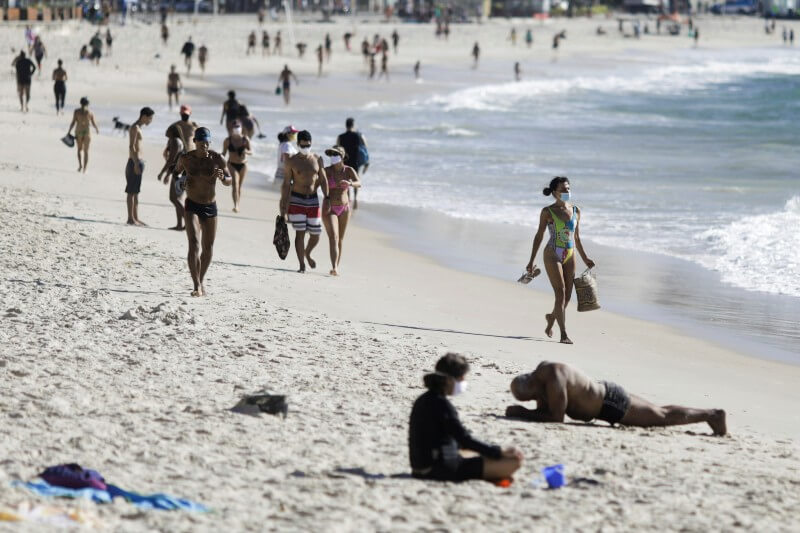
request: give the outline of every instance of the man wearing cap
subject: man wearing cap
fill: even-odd
[[[297,134],[299,152],[285,161],[285,174],[280,203],[280,214],[291,223],[296,232],[295,247],[300,267],[298,272],[305,273],[305,259],[313,270],[317,263],[310,257],[311,252],[318,243],[322,229],[320,204],[316,189],[321,187],[326,200],[329,200],[329,188],[321,158],[311,152],[311,134],[304,129]],[[306,231],[310,234],[308,245],[304,244]]]
[[[128,219],[127,224],[131,225],[146,226],[138,217],[138,197],[141,187],[142,177],[144,169],[144,162],[141,158],[142,126],[150,124],[153,120],[154,112],[150,107],[143,107],[140,111],[139,117],[130,128],[129,133],[129,158],[125,170],[126,186]]]
[[[99,130],[95,122],[93,113],[88,109],[89,101],[85,96],[80,99],[80,107],[74,111],[73,118],[68,130],[68,136],[70,135],[74,126],[75,128],[75,136],[79,165],[78,172],[83,171],[85,174],[88,161],[88,151],[91,139],[90,132],[90,125],[99,135]]]
[[[167,86],[169,105],[171,111],[173,104],[173,97],[177,106],[179,103],[179,93],[182,88],[182,83],[179,75],[176,71],[176,65],[171,65],[170,72],[168,75]]]
[[[196,148],[181,156],[175,169],[176,173],[186,172],[185,189],[186,193],[185,208],[185,224],[188,241],[188,264],[194,287],[191,295],[197,297],[205,295],[204,278],[212,258],[217,226],[217,207],[215,199],[215,190],[217,179],[227,186],[233,183],[225,161],[220,154],[210,150],[211,133],[208,128],[200,127],[195,130],[193,137]]]
[[[193,136],[198,124],[189,120],[192,112],[190,106],[184,104],[180,108],[180,114],[181,120],[175,122],[168,127],[165,134],[168,139],[164,154],[165,158],[165,163],[158,175],[156,180],[162,180],[164,184],[169,183],[169,198],[176,210],[176,225],[168,229],[179,231],[184,231],[184,207],[181,200],[183,193],[182,189],[175,184],[179,177],[175,170],[178,158],[182,155],[194,149]]]

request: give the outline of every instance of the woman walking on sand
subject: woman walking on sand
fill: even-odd
[[[349,203],[349,187],[359,188],[361,184],[356,171],[351,167],[344,164],[346,153],[343,147],[335,146],[325,151],[330,158],[331,165],[325,168],[325,173],[328,181],[329,195],[323,202],[323,221],[329,240],[331,264],[332,268],[330,272],[331,276],[338,276],[338,268],[341,257],[343,240],[349,219],[350,214]]]
[[[593,268],[596,264],[587,257],[582,245],[579,232],[580,210],[571,203],[570,183],[567,177],[556,177],[551,180],[549,186],[543,189],[543,195],[554,197],[555,203],[542,209],[540,215],[539,226],[535,235],[530,260],[526,267],[527,272],[533,273],[535,258],[543,239],[545,228],[549,230],[550,238],[543,252],[543,259],[548,277],[555,293],[554,307],[551,313],[545,315],[547,326],[545,332],[548,337],[552,337],[553,322],[557,322],[561,333],[560,343],[573,344],[567,334],[565,326],[565,311],[571,296],[575,274],[575,263],[574,252],[576,248],[587,268]]]
[[[229,172],[233,179],[232,195],[234,205],[233,212],[238,213],[240,209],[241,191],[247,172],[247,155],[252,154],[249,138],[243,134],[242,125],[238,122],[234,122],[230,136],[223,141],[222,156],[228,156],[227,164]]]

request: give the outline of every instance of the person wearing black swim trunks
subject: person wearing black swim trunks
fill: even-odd
[[[169,183],[169,198],[175,209],[177,224],[169,229],[183,232],[185,213],[182,199],[183,193],[180,183],[181,177],[175,171],[179,157],[195,148],[193,140],[194,133],[198,126],[195,122],[191,121],[192,108],[185,104],[180,106],[180,119],[169,126],[165,134],[168,139],[164,153],[165,163],[158,175],[156,180],[162,180],[164,184]]]
[[[185,224],[188,241],[188,264],[194,287],[191,295],[197,297],[205,295],[204,278],[212,258],[217,226],[217,205],[215,199],[215,187],[218,180],[228,187],[233,181],[227,169],[227,164],[220,154],[210,150],[211,134],[209,128],[201,127],[195,130],[194,137],[195,149],[180,157],[176,169],[176,173],[186,172],[187,177],[185,183],[186,198],[185,203]]]
[[[57,68],[53,71],[52,78],[54,82],[54,92],[56,103],[56,108],[57,114],[63,114],[66,89],[67,73],[63,67],[63,60],[58,59],[57,64]]]
[[[138,195],[140,191],[144,166],[144,162],[141,157],[142,132],[141,127],[148,125],[153,121],[154,112],[150,107],[145,107],[140,110],[139,119],[130,127],[129,134],[129,157],[125,169],[126,187],[125,191],[127,196],[126,202],[128,215],[127,224],[131,225],[142,226],[146,225],[138,218]]]
[[[167,88],[169,108],[172,109],[174,97],[175,105],[179,105],[179,95],[182,88],[183,88],[180,76],[176,71],[176,65],[171,65],[167,80]]]
[[[595,382],[577,370],[565,364],[542,361],[533,372],[517,376],[511,383],[511,392],[518,401],[536,401],[537,407],[534,411],[519,405],[508,406],[506,416],[537,422],[564,422],[565,416],[586,422],[596,419],[603,420],[612,425],[617,424],[640,427],[670,426],[707,422],[715,435],[723,436],[727,433],[726,414],[723,409],[698,409],[674,405],[658,406],[638,396],[627,393],[620,385],[605,381]]]
[[[409,428],[409,454],[412,474],[415,478],[442,481],[463,481],[473,479],[496,481],[508,479],[520,468],[523,458],[522,453],[516,448],[506,448],[481,442],[471,436],[461,423],[455,408],[446,396],[457,395],[466,390],[465,376],[469,370],[469,364],[463,356],[449,352],[437,362],[434,373],[425,375],[423,381],[428,390],[415,401],[410,417]],[[465,457],[459,450],[469,450],[477,452],[477,456]]]
[[[299,81],[293,72],[289,69],[288,65],[285,65],[279,76],[278,82],[282,88],[283,97],[286,105],[289,105],[290,101],[291,83],[292,77],[299,86]]]
[[[250,142],[248,137],[243,135],[242,126],[239,122],[234,122],[231,135],[225,139],[223,143],[222,156],[228,155],[228,161],[227,163],[229,172],[233,178],[232,194],[234,203],[233,212],[238,213],[240,208],[241,189],[247,173],[247,155],[252,154]]]

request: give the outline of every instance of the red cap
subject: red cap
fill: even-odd
[[[180,110],[180,114],[184,114],[191,115],[192,111],[191,107],[188,105],[181,105]]]

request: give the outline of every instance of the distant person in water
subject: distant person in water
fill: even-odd
[[[573,344],[567,334],[565,323],[565,313],[572,293],[576,267],[574,250],[577,250],[587,267],[592,268],[596,265],[585,253],[580,238],[579,227],[581,212],[572,202],[569,179],[565,177],[555,177],[543,191],[544,196],[554,196],[555,202],[541,210],[538,228],[534,238],[530,260],[526,267],[527,272],[532,273],[534,269],[534,261],[542,244],[545,230],[549,230],[550,237],[543,251],[543,259],[547,274],[555,294],[554,306],[551,313],[546,314],[546,335],[551,338],[553,325],[557,322],[560,330],[560,343]]]
[[[172,109],[174,100],[175,105],[179,105],[179,95],[182,88],[182,83],[179,75],[176,71],[175,65],[171,65],[170,72],[168,73],[167,84],[167,91],[170,111]]]
[[[388,51],[384,50],[382,53],[381,64],[381,70],[378,79],[385,76],[387,82],[389,80],[388,63]]]
[[[520,64],[519,62],[515,62],[514,67],[514,74],[516,82],[521,80],[521,69]]]
[[[129,133],[129,156],[125,171],[126,183],[126,187],[125,191],[127,196],[126,202],[128,215],[127,224],[131,225],[142,226],[146,225],[139,219],[138,212],[138,195],[140,192],[144,167],[144,162],[141,156],[142,152],[141,148],[142,142],[142,126],[149,125],[152,121],[155,113],[150,107],[145,107],[140,110],[139,117],[130,128]]]
[[[419,60],[415,63],[414,67],[413,71],[414,71],[415,80],[419,80],[420,78],[420,74],[421,64]]]
[[[208,48],[203,43],[198,50],[198,60],[202,75],[206,74],[205,73],[207,60],[208,60]]]
[[[612,425],[643,427],[658,427],[705,423],[709,425],[714,435],[723,436],[727,434],[726,413],[721,409],[698,409],[674,405],[658,406],[638,396],[630,394],[617,384],[605,381],[594,381],[576,369],[565,364],[542,361],[533,372],[516,376],[511,383],[511,392],[518,401],[535,401],[537,405],[535,411],[516,404],[506,408],[506,416],[537,422],[564,422],[565,417],[586,422],[596,419],[605,421]]]
[[[331,276],[337,276],[342,253],[342,246],[350,215],[349,200],[349,191],[351,187],[355,190],[361,186],[357,173],[354,168],[344,164],[347,156],[345,150],[340,146],[335,146],[325,151],[326,155],[330,157],[330,165],[324,169],[328,181],[329,197],[323,201],[322,210],[323,215],[322,219],[329,239],[330,255],[332,268],[330,272]]]
[[[93,113],[88,109],[89,101],[85,96],[80,99],[80,107],[74,111],[73,118],[68,130],[68,135],[71,135],[74,126],[75,129],[75,136],[77,155],[79,163],[78,171],[86,172],[88,161],[88,152],[91,139],[90,127],[93,127],[99,136],[99,130],[95,122]]]
[[[329,33],[326,33],[325,37],[324,42],[325,57],[327,62],[330,62],[332,55],[332,40]]]
[[[299,81],[293,72],[289,68],[286,64],[283,69],[279,75],[278,82],[282,89],[283,98],[286,105],[290,105],[291,91],[291,80],[294,79],[295,83],[299,85]]]
[[[473,58],[473,69],[476,69],[478,65],[480,54],[480,50],[479,43],[475,41],[471,54]]]
[[[469,371],[469,364],[461,354],[448,353],[437,361],[435,372],[424,375],[423,381],[427,391],[417,398],[412,409],[409,422],[409,454],[413,477],[420,479],[457,482],[475,479],[498,481],[510,479],[522,464],[523,454],[514,447],[503,448],[499,446],[485,443],[473,438],[460,421],[456,409],[447,397],[463,394],[467,389],[466,375]],[[469,450],[478,454],[473,456],[462,455],[461,450]]]
[[[63,63],[60,58],[57,62],[57,68],[53,71],[52,78],[54,82],[54,87],[55,103],[57,114],[63,114],[66,92],[67,73],[63,67]]]
[[[215,194],[216,182],[220,181],[226,186],[231,186],[232,179],[227,169],[227,164],[220,154],[210,150],[211,131],[204,127],[200,127],[195,131],[193,140],[196,148],[180,157],[175,172],[186,172],[185,189],[186,193],[185,208],[185,224],[188,243],[188,255],[187,260],[194,288],[191,295],[197,297],[206,295],[204,283],[205,276],[212,260],[214,243],[217,229],[217,207]]]
[[[237,122],[233,125],[231,134],[223,141],[222,156],[228,155],[227,167],[230,175],[232,176],[233,182],[232,186],[233,212],[238,213],[240,209],[241,194],[242,186],[247,174],[247,156],[252,154],[249,138],[243,134],[243,129],[241,123]]]
[[[325,200],[329,200],[329,190],[327,178],[321,158],[311,152],[311,134],[305,130],[296,134],[299,152],[285,161],[285,176],[283,181],[280,205],[280,214],[291,223],[296,233],[295,242],[295,249],[299,263],[299,273],[305,273],[306,260],[312,269],[316,267],[316,262],[311,258],[311,253],[318,243],[322,228],[320,203],[316,190],[322,189]],[[308,244],[304,243],[306,233],[310,234]]]

